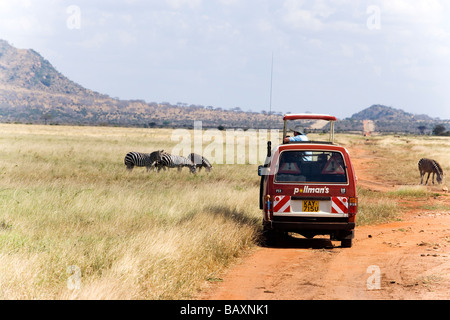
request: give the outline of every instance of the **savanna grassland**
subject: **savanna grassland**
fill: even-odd
[[[148,152],[159,149],[169,150],[174,143],[170,141],[171,130],[129,129],[113,128],[13,125],[0,125],[0,175],[0,299],[172,299],[189,297],[204,279],[213,279],[235,257],[256,243],[260,223],[257,196],[258,182],[255,165],[219,166],[210,173],[203,172],[193,176],[186,168],[180,174],[175,170],[160,173],[146,172],[145,168],[136,168],[130,173],[124,168],[123,159],[128,151]],[[76,282],[74,269],[81,273],[81,281]],[[80,290],[71,290],[77,283],[82,285]]]
[[[346,146],[354,156],[356,151],[362,150],[362,161],[366,162],[367,172],[373,181],[378,182],[381,190],[372,190],[359,184],[358,189],[359,206],[357,220],[358,225],[369,225],[392,221],[400,218],[403,211],[411,209],[402,205],[403,201],[413,202],[417,201],[421,202],[430,197],[436,197],[439,193],[443,196],[442,190],[448,187],[446,176],[450,170],[450,162],[447,157],[450,152],[450,139],[446,137],[407,135],[375,135],[369,138],[352,135],[338,135],[337,142]],[[427,186],[420,185],[420,175],[418,169],[418,161],[423,157],[434,159],[441,165],[444,173],[444,180],[442,185],[438,185],[435,178],[436,185],[432,185],[432,177],[431,175]],[[441,207],[440,209],[450,211],[450,207]],[[392,191],[379,192],[387,187]],[[424,184],[427,177],[425,173]]]
[[[211,174],[203,171],[193,176],[186,168],[179,173],[174,169],[164,172],[146,172],[145,168],[135,168],[131,173],[126,170],[122,160],[128,151],[149,152],[162,149],[169,151],[177,144],[171,140],[172,130],[127,128],[19,125],[0,123],[0,299],[184,299],[194,297],[206,282],[219,280],[221,272],[239,256],[258,245],[261,228],[261,218],[258,201],[259,187],[257,164],[227,165],[214,164]],[[394,180],[404,184],[418,184],[417,160],[431,152],[447,172],[450,168],[446,157],[450,148],[448,138],[416,138],[373,137],[369,144],[362,136],[338,135],[338,142],[353,147],[366,148],[380,157],[374,163],[374,170],[388,180]],[[360,188],[360,219],[367,224],[396,218],[399,209],[394,204],[403,195],[374,193]],[[380,212],[386,198],[394,205],[393,211],[379,218],[369,219],[373,212]],[[388,166],[382,166],[386,159],[394,159]],[[384,197],[382,202],[372,201],[378,197]]]

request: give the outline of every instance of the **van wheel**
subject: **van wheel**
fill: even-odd
[[[265,247],[270,247],[275,245],[276,241],[273,231],[267,230],[265,230],[262,235],[261,244]]]
[[[344,239],[342,240],[341,241],[341,247],[345,248],[349,248],[352,247],[352,239]]]
[[[286,233],[285,232],[281,232],[277,230],[272,229],[264,224],[263,228],[262,239],[262,245],[268,247],[272,247],[277,245],[286,237]]]
[[[268,247],[274,246],[277,242],[277,232],[274,230],[267,228],[269,227],[264,226],[262,236],[262,245]]]

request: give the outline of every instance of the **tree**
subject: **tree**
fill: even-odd
[[[433,130],[433,135],[439,136],[440,135],[444,135],[444,134],[446,131],[446,129],[444,125],[440,124],[438,125],[436,125]]]
[[[423,135],[425,130],[427,127],[425,125],[421,125],[416,128],[419,130],[419,131],[421,135]]]

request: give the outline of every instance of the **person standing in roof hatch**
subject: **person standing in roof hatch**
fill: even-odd
[[[293,142],[309,141],[308,137],[304,134],[303,128],[301,126],[297,126],[292,129],[293,133],[294,131],[294,136],[292,137],[286,136],[284,139],[284,143]]]

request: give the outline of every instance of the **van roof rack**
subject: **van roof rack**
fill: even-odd
[[[334,124],[337,119],[335,116],[333,116],[326,114],[311,114],[307,113],[309,114],[285,114],[283,118],[284,122],[283,134],[282,143],[284,143],[284,137],[286,137],[287,133],[287,123],[288,121],[297,120],[322,120],[329,121],[330,123],[330,133],[329,140],[328,142],[322,141],[308,141],[305,143],[322,143],[333,144],[334,142]]]

